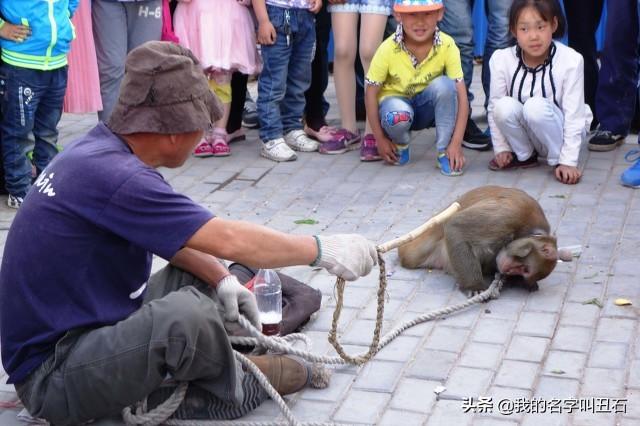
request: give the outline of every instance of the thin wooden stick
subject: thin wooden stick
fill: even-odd
[[[378,246],[377,248],[380,253],[385,253],[402,245],[413,240],[433,226],[440,224],[458,211],[461,207],[458,202],[454,202],[446,209],[430,219],[428,221],[406,234],[393,240],[389,241]]]

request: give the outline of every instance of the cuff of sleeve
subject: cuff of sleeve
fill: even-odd
[[[313,236],[316,242],[317,246],[317,255],[313,262],[309,265],[313,267],[319,266],[318,264],[322,256],[322,246],[319,237],[315,235]]]
[[[220,288],[224,283],[227,283],[232,282],[236,280],[235,276],[234,276],[229,273],[229,274],[225,276],[220,280],[218,281],[216,285],[216,289]]]

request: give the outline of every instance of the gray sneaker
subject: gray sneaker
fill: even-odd
[[[295,153],[285,142],[284,138],[278,138],[276,139],[270,140],[264,143],[261,152],[262,156],[274,161],[278,162],[291,161],[296,160],[297,157]]]
[[[320,144],[316,141],[312,139],[301,129],[290,131],[284,135],[284,140],[286,144],[294,150],[304,152],[310,152],[317,151]]]

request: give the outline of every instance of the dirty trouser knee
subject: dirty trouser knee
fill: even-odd
[[[154,298],[127,318],[113,325],[91,330],[73,330],[58,342],[55,353],[22,383],[16,386],[19,395],[25,406],[33,416],[45,418],[55,424],[75,424],[96,418],[117,414],[125,407],[139,401],[158,388],[168,375],[178,381],[188,381],[210,393],[213,399],[238,406],[243,402],[242,382],[244,374],[236,362],[216,304],[215,293],[210,298],[190,285],[177,291],[171,291],[186,283],[198,281],[190,275],[170,266],[159,273],[161,278],[172,281],[150,280],[150,289],[163,288],[154,295],[160,296],[166,289],[172,292],[163,297]],[[263,397],[253,402],[253,409]]]

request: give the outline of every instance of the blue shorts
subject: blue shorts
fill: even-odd
[[[349,13],[372,14],[390,15],[392,11],[393,0],[348,0],[343,4],[328,4],[328,11],[331,13]]]

